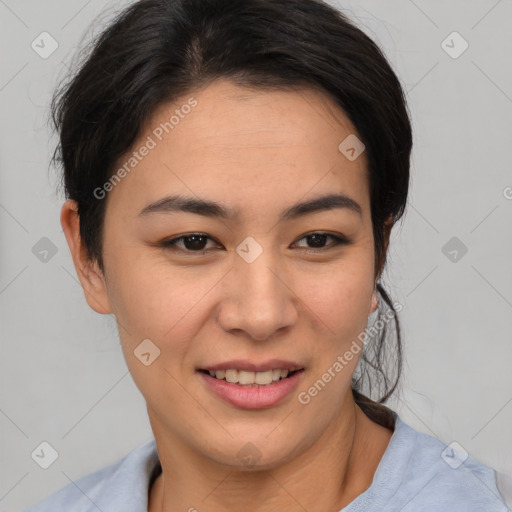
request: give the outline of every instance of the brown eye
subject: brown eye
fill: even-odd
[[[303,240],[307,240],[310,246],[314,246],[310,249],[306,248],[306,252],[314,253],[323,252],[332,248],[342,245],[346,245],[350,243],[350,241],[347,237],[343,236],[339,236],[327,233],[316,232],[303,236],[299,241]],[[329,238],[335,241],[326,247],[325,244]]]
[[[161,242],[161,247],[182,252],[188,255],[204,255],[212,250],[206,248],[208,240],[214,240],[205,234],[201,233],[192,233]],[[350,240],[346,237],[327,233],[315,232],[302,237],[299,241],[306,240],[308,244],[309,248],[299,247],[309,253],[320,253],[338,246],[350,244]],[[329,240],[333,240],[327,247],[326,244]]]
[[[182,252],[203,254],[209,251],[205,248],[207,241],[212,239],[206,235],[201,233],[194,233],[187,235],[183,235],[170,240],[166,240],[160,244],[163,248],[181,250]]]

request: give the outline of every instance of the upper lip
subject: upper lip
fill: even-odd
[[[247,371],[258,372],[274,369],[287,369],[290,371],[302,370],[303,366],[295,362],[281,359],[271,359],[265,361],[257,362],[246,360],[233,360],[211,365],[204,366],[198,369],[212,371],[234,369]]]

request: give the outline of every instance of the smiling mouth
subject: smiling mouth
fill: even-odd
[[[296,373],[305,371],[302,369],[291,371],[287,369],[276,368],[264,371],[256,372],[233,369],[221,370],[215,370],[217,371],[201,369],[200,372],[218,380],[223,380],[229,383],[245,387],[264,387],[289,378]]]

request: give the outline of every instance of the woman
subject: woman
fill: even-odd
[[[401,369],[401,341],[397,313],[402,305],[392,302],[381,283],[391,229],[404,213],[408,193],[411,128],[401,85],[378,47],[339,12],[318,0],[142,0],[127,8],[104,32],[74,78],[54,99],[54,119],[61,138],[56,158],[61,160],[67,200],[62,208],[61,223],[89,306],[98,313],[115,315],[127,366],[146,403],[154,438],[120,461],[69,485],[30,511],[121,511],[130,512],[250,510],[255,511],[506,511],[506,507],[497,490],[494,471],[455,447],[415,431],[383,404],[396,388]],[[386,332],[392,320],[396,326],[396,347],[387,347]],[[377,403],[363,393],[372,384],[381,394]],[[371,337],[365,334],[380,312]],[[396,368],[383,367],[391,356]]]

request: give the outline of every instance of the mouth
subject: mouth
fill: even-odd
[[[259,387],[268,386],[280,381],[290,378],[298,372],[304,372],[303,368],[292,370],[285,368],[274,368],[269,370],[259,371],[249,371],[236,369],[218,370],[214,370],[200,369],[199,372],[206,374],[213,378],[243,387]]]
[[[263,409],[277,406],[292,396],[294,391],[303,379],[305,368],[290,363],[275,361],[269,364],[255,366],[251,363],[239,361],[237,366],[244,366],[244,368],[237,368],[232,362],[214,367],[197,369],[196,373],[201,379],[206,391],[226,403],[239,409]]]

